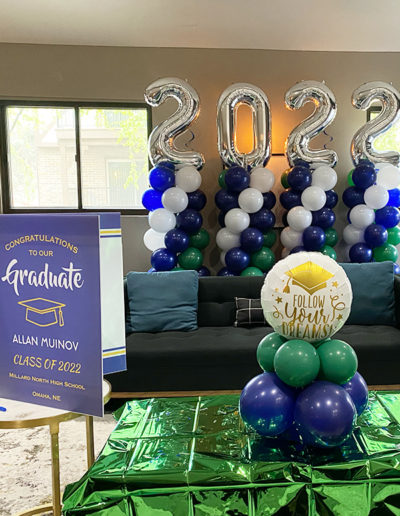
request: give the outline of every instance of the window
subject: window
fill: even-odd
[[[5,212],[35,211],[117,210],[127,213],[144,212],[141,202],[142,193],[148,186],[147,140],[151,124],[149,107],[145,105],[122,105],[110,104],[102,105],[65,103],[58,105],[47,103],[32,105],[25,103],[1,102],[0,107],[3,205]]]

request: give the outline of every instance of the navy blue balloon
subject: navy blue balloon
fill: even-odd
[[[269,210],[263,208],[258,211],[254,213],[250,214],[250,226],[254,227],[258,229],[264,233],[270,229],[274,227],[276,219],[274,214]]]
[[[301,198],[301,193],[295,191],[291,189],[287,189],[280,194],[280,202],[283,207],[287,210],[289,210],[294,207],[302,205]]]
[[[384,207],[375,211],[375,223],[380,224],[386,228],[390,228],[394,227],[398,225],[400,221],[400,212],[397,207],[389,206]]]
[[[173,171],[175,170],[175,166],[172,162],[166,161],[162,161],[157,164],[158,167],[161,167],[166,168]]]
[[[227,189],[233,192],[240,192],[249,186],[250,180],[250,174],[243,168],[238,166],[234,166],[229,168],[226,173],[224,177],[225,182]]]
[[[326,196],[326,200],[325,207],[333,209],[337,204],[338,202],[338,194],[333,190],[329,190],[325,191]]]
[[[215,203],[220,210],[226,212],[234,208],[239,208],[238,199],[238,194],[233,192],[229,192],[229,191],[225,189],[220,189],[215,195]]]
[[[173,171],[167,168],[164,168],[160,166],[156,166],[150,171],[149,180],[151,186],[156,190],[163,192],[168,189],[175,185],[175,175]]]
[[[300,252],[302,252],[306,250],[304,246],[297,246],[295,247],[291,250],[289,254],[294,254]]]
[[[367,245],[371,248],[378,247],[382,245],[387,241],[388,237],[388,233],[385,227],[379,224],[372,224],[365,228],[364,239]]]
[[[299,434],[307,440],[310,435],[317,445],[328,447],[340,446],[351,436],[356,420],[357,412],[351,397],[343,387],[333,383],[325,381],[316,381],[307,387],[299,394],[295,404],[294,417],[295,424]]]
[[[240,248],[236,247],[231,249],[226,253],[225,258],[225,262],[228,269],[232,272],[238,274],[244,270],[248,266],[250,262],[250,255]]]
[[[294,161],[294,165],[298,166],[307,167],[305,168],[310,168],[310,164],[306,161],[300,158],[296,158]]]
[[[221,211],[218,215],[218,222],[221,227],[225,227],[225,212]]]
[[[258,228],[249,227],[242,231],[240,236],[240,240],[241,248],[245,251],[249,253],[255,252],[259,250],[263,247],[264,237],[263,239],[263,234]]]
[[[400,274],[400,267],[397,263],[393,263],[393,271],[395,275],[396,275]]]
[[[235,276],[235,274],[234,274],[227,269],[227,267],[224,267],[220,269],[217,274],[219,276]]]
[[[200,211],[205,207],[207,200],[206,196],[202,190],[194,190],[196,191],[187,193],[188,199],[188,204],[187,208],[193,209],[199,211]]]
[[[211,275],[210,271],[207,267],[203,266],[197,271],[200,277],[210,276]]]
[[[263,208],[271,210],[275,205],[276,203],[276,197],[274,193],[270,191],[262,194],[263,196],[264,201],[263,204]]]
[[[320,251],[325,244],[325,233],[323,229],[317,226],[312,226],[312,225],[304,230],[303,235],[303,245],[307,251]]]
[[[356,263],[366,263],[371,261],[373,255],[372,250],[367,244],[360,242],[352,245],[349,251],[349,255],[351,262]]]
[[[185,251],[189,246],[189,237],[187,233],[181,229],[175,228],[167,232],[164,239],[165,245],[167,249],[174,253],[179,253]]]
[[[344,190],[342,197],[344,203],[347,207],[352,208],[357,205],[360,204],[364,204],[364,190],[358,188],[354,186],[353,186],[346,188],[345,191]]]
[[[372,164],[365,164],[363,163],[356,166],[352,174],[352,178],[353,182],[356,187],[364,190],[373,185],[376,181],[376,176],[377,178],[376,172]]]
[[[390,206],[399,207],[400,205],[400,189],[396,188],[388,191],[389,195],[389,199],[387,205]]]
[[[301,192],[311,185],[312,180],[312,176],[309,168],[302,166],[294,166],[288,174],[287,177],[287,181],[290,187],[295,190]]]
[[[192,235],[198,232],[202,225],[202,218],[201,214],[197,211],[192,209],[186,209],[179,213],[176,218],[177,226],[188,234]]]
[[[242,419],[258,433],[264,436],[275,436],[281,434],[292,425],[296,396],[296,391],[281,381],[275,373],[265,372],[255,377],[246,384],[242,391],[239,402],[239,408]]]
[[[165,248],[160,248],[153,252],[151,256],[151,264],[153,268],[157,271],[168,271],[174,268],[176,264],[177,258],[176,260],[176,255],[172,252]]]
[[[163,208],[163,205],[161,201],[162,196],[162,192],[153,189],[149,189],[144,192],[144,193],[142,197],[142,203],[145,208],[150,211],[153,211],[160,208]]]
[[[361,373],[356,372],[352,379],[348,382],[342,386],[350,395],[356,408],[358,415],[360,415],[368,405],[368,388],[366,383],[364,379],[360,374]]]
[[[328,228],[332,227],[335,222],[336,218],[334,213],[332,209],[324,207],[319,210],[312,212],[312,224],[320,227],[324,229],[328,229]]]

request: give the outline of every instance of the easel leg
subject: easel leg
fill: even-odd
[[[94,437],[93,420],[93,416],[85,416],[86,418],[86,433],[87,455],[87,460],[88,468],[89,468],[93,465],[95,456],[94,447]]]
[[[59,423],[50,423],[51,445],[52,467],[52,484],[53,506],[53,512],[54,516],[61,516],[61,500],[60,477],[59,447]]]

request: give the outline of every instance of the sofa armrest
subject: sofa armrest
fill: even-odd
[[[396,275],[394,277],[394,291],[395,307],[396,327],[400,329],[400,276]]]

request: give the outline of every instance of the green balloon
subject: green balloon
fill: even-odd
[[[210,237],[208,232],[205,228],[201,228],[197,233],[191,236],[189,240],[190,244],[189,245],[198,249],[203,249],[207,247],[210,241]]]
[[[264,273],[257,267],[253,267],[252,266],[245,268],[240,274],[240,276],[264,276]]]
[[[260,250],[252,254],[250,264],[251,266],[258,267],[261,271],[265,272],[271,269],[275,262],[275,256],[273,252],[267,247],[262,247]]]
[[[338,236],[337,231],[333,228],[329,228],[325,230],[325,244],[329,246],[333,247],[337,244],[338,240]]]
[[[287,181],[288,172],[291,170],[289,169],[282,173],[281,178],[281,184],[285,189],[290,187]]]
[[[325,342],[320,345],[317,350],[320,360],[321,365],[320,369],[319,378],[325,380],[341,385],[347,383],[354,375],[357,370],[358,361],[355,351],[350,345],[345,342],[340,340],[333,339]]]
[[[354,169],[352,169],[349,173],[347,177],[348,184],[351,186],[355,186],[355,185],[352,179],[352,175],[354,171]]]
[[[387,243],[395,246],[399,244],[400,244],[400,228],[397,226],[390,228],[387,229],[388,236]]]
[[[267,372],[274,372],[274,358],[277,351],[286,341],[286,339],[275,332],[268,335],[261,340],[258,346],[257,351],[257,359],[258,363],[263,370]]]
[[[200,250],[194,247],[189,247],[183,252],[178,256],[178,262],[180,266],[184,269],[191,270],[196,270],[200,268],[203,260],[203,256]]]
[[[263,245],[266,247],[272,247],[276,241],[277,237],[275,231],[271,229],[267,233],[263,234],[264,241]]]
[[[330,341],[331,339],[332,338],[328,338],[323,340],[315,342],[312,343],[315,348],[317,348],[326,342]]]
[[[321,250],[322,254],[326,255],[335,260],[337,259],[337,256],[335,251],[332,247],[328,245],[324,245]]]
[[[219,175],[218,180],[219,186],[222,188],[226,188],[225,178],[226,170],[224,169]]]
[[[373,249],[373,258],[378,262],[389,261],[396,262],[396,261],[398,257],[398,252],[395,246],[387,243],[383,245]]]
[[[181,267],[177,266],[173,268],[172,271],[180,271],[185,270]]]
[[[317,376],[320,369],[320,360],[316,349],[308,342],[301,340],[290,340],[281,346],[277,351],[274,358],[274,365],[275,371],[279,378],[285,383],[294,387],[302,387],[307,385],[313,381]]]

